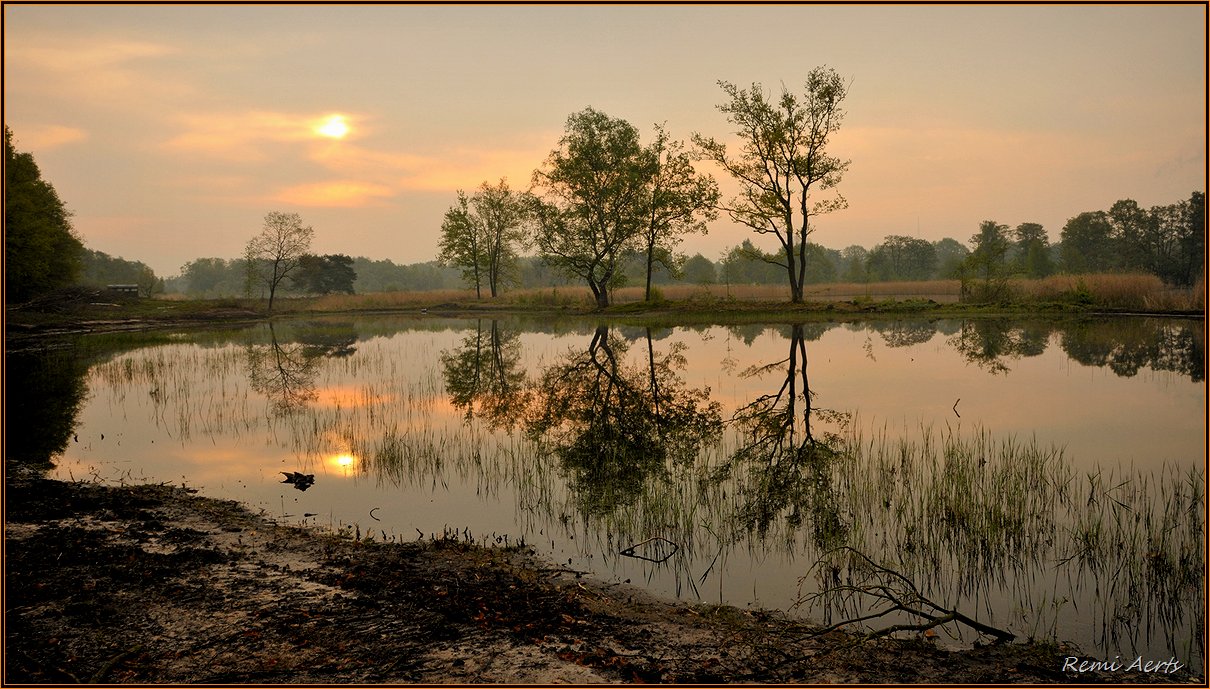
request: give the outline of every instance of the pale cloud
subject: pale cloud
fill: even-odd
[[[313,141],[322,136],[316,130],[334,114],[305,115],[259,110],[219,113],[192,113],[179,116],[177,121],[184,131],[164,142],[163,147],[170,152],[192,154],[233,161],[261,161],[270,158],[269,144]],[[351,119],[346,115],[342,115],[347,120]]]
[[[78,107],[86,102],[133,109],[163,104],[166,99],[184,97],[196,92],[192,87],[168,74],[153,74],[145,68],[155,60],[176,55],[180,49],[168,44],[150,41],[102,37],[76,36],[64,41],[62,35],[51,39],[36,33],[6,35],[5,55],[6,77],[15,79],[17,88],[25,92],[37,92],[72,101]]]
[[[21,130],[20,141],[22,145],[34,151],[41,151],[53,149],[87,139],[89,134],[82,129],[63,125],[44,124],[27,126]]]
[[[397,192],[388,186],[351,180],[340,180],[298,185],[283,189],[272,196],[271,201],[300,206],[319,207],[362,207],[383,204],[383,200],[395,196]]]

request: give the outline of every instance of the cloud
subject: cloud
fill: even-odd
[[[78,107],[82,103],[97,103],[129,110],[162,105],[166,99],[192,95],[195,89],[166,73],[154,74],[146,70],[149,62],[177,54],[180,49],[164,43],[103,37],[47,35],[30,32],[5,36],[6,91],[18,93],[38,92],[71,101]]]
[[[292,205],[316,207],[361,207],[371,205],[382,205],[382,200],[396,196],[396,191],[388,186],[351,180],[332,181],[298,185],[286,188],[274,194],[271,200]]]
[[[193,113],[179,116],[177,122],[185,131],[164,142],[163,147],[170,152],[194,154],[233,161],[261,161],[269,158],[271,144],[298,142],[317,139],[316,127],[332,114],[306,115],[259,110],[216,113]]]
[[[88,138],[88,133],[82,129],[61,125],[48,124],[25,127],[20,133],[20,143],[31,150],[38,151],[50,150]]]

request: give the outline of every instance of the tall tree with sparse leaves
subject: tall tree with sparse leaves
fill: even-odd
[[[300,214],[273,211],[266,215],[262,231],[248,242],[245,249],[245,256],[247,275],[247,290],[250,295],[258,284],[268,290],[268,311],[272,311],[276,291],[284,279],[301,268],[303,257],[308,254],[314,231],[310,226],[303,226]]]
[[[652,274],[655,263],[660,262],[672,273],[677,267],[672,258],[674,249],[685,233],[707,233],[706,223],[717,218],[716,207],[720,197],[717,184],[711,175],[696,173],[691,158],[681,142],[671,140],[663,126],[656,125],[656,139],[648,149],[655,164],[654,173],[649,182],[648,222],[642,236],[646,257],[646,270],[645,301],[651,301]]]
[[[758,82],[746,91],[726,81],[719,82],[729,100],[718,108],[736,128],[735,133],[741,142],[738,153],[729,152],[725,144],[695,133],[693,139],[703,157],[718,164],[740,183],[741,193],[723,208],[734,221],[747,226],[758,234],[775,236],[781,247],[775,263],[786,271],[793,303],[802,303],[808,253],[808,238],[815,228],[811,221],[817,216],[847,207],[847,202],[835,189],[850,163],[828,153],[831,135],[839,129],[845,112],[840,107],[847,94],[847,86],[835,70],[821,66],[809,72],[802,97],[783,87],[780,98],[771,101]]]

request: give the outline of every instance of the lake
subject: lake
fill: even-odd
[[[524,543],[558,566],[687,600],[782,609],[830,624],[885,610],[907,595],[1023,638],[1062,639],[1097,657],[1175,658],[1199,670],[1204,667],[1205,347],[1202,320],[1140,318],[895,320],[649,327],[572,319],[391,317],[295,319],[225,330],[88,336],[65,348],[8,355],[8,456],[43,465],[58,479],[185,484],[213,497],[238,500],[282,523],[304,523],[376,540],[452,538],[491,545]],[[976,635],[951,625],[939,629],[941,643],[971,643]],[[869,622],[875,628],[920,620],[895,612]]]

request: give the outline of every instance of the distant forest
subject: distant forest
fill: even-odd
[[[1041,278],[1056,273],[1141,272],[1155,274],[1171,285],[1189,287],[1202,277],[1205,246],[1204,192],[1193,192],[1186,201],[1144,209],[1132,200],[1121,200],[1106,211],[1083,212],[1067,221],[1057,242],[1051,243],[1044,227],[1032,222],[1011,227],[986,220],[966,243],[950,237],[935,242],[893,234],[871,247],[852,245],[839,250],[811,244],[809,248],[806,283],[906,281],[978,278],[989,272],[1005,276]],[[461,268],[432,261],[402,265],[386,260],[340,257],[351,261],[352,285],[329,284],[300,277],[285,284],[286,293],[297,295],[339,291],[359,293],[467,288]],[[675,272],[657,263],[652,278],[653,284],[784,284],[785,268],[768,262],[776,258],[745,240],[715,259],[696,254],[673,261]],[[180,275],[157,281],[157,289],[197,297],[230,297],[246,295],[244,259],[200,258],[183,265]],[[520,256],[509,282],[513,288],[524,289],[583,284],[529,256]],[[621,268],[625,285],[642,285],[646,268],[644,253],[636,251],[625,254]],[[123,262],[95,252],[110,264]]]

